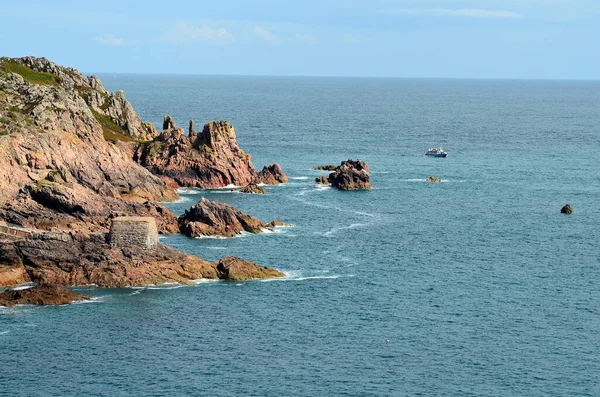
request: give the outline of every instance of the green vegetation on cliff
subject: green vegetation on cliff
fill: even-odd
[[[35,71],[28,67],[8,58],[2,58],[0,61],[0,70],[6,73],[10,72],[18,74],[22,76],[24,80],[33,84],[58,86],[60,82],[59,77],[51,73]]]
[[[112,120],[109,116],[103,115],[90,108],[95,118],[100,124],[103,130],[105,140],[109,142],[124,141],[138,141],[127,134],[129,133],[112,121]]]

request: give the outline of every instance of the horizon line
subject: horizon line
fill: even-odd
[[[600,78],[572,78],[567,77],[555,78],[527,77],[426,77],[404,76],[368,76],[350,75],[346,76],[332,75],[305,75],[283,74],[240,74],[198,73],[183,73],[175,72],[171,73],[157,72],[81,72],[87,76],[100,74],[105,75],[125,75],[160,76],[191,76],[214,77],[263,77],[286,78],[318,78],[361,79],[379,79],[434,80],[486,80],[509,81],[560,81],[583,82],[600,82]]]

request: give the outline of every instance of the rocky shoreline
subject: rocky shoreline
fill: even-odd
[[[266,229],[288,225],[276,220],[268,224],[226,204],[202,200],[178,217],[160,203],[179,199],[176,189],[186,187],[207,188],[241,186],[241,193],[266,194],[263,185],[287,184],[288,178],[279,164],[267,165],[257,172],[251,161],[251,156],[238,146],[234,127],[226,121],[208,121],[198,133],[192,120],[186,133],[171,116],[164,116],[162,132],[141,120],[121,90],[111,94],[95,76],[85,77],[75,69],[59,66],[44,58],[25,57],[21,58],[0,58],[0,286],[14,286],[31,282],[46,286],[72,286],[94,284],[103,287],[139,286],[171,282],[189,284],[198,279],[243,280],[285,276],[280,272],[239,258],[227,257],[212,263],[159,243],[157,234],[181,233],[191,237],[210,236],[232,237],[242,232],[259,233]],[[318,180],[342,190],[362,190],[371,188],[368,166],[364,162],[348,160],[338,166],[330,165],[318,168],[334,172]],[[42,293],[68,296],[63,290],[49,288]],[[12,299],[15,303],[24,297],[17,293]]]

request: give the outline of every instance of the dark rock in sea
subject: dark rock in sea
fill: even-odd
[[[339,166],[337,166],[334,164],[330,164],[328,165],[324,165],[313,167],[313,170],[320,170],[329,171],[333,171]]]
[[[316,178],[315,181],[318,184],[328,185],[329,184],[329,180],[327,176],[323,176]]]
[[[341,190],[366,190],[371,188],[369,169],[366,163],[361,160],[348,160],[342,162],[340,166],[336,167],[335,171],[329,175],[328,180],[331,185]]]
[[[426,182],[438,183],[441,182],[441,178],[432,176],[429,176],[426,180]]]
[[[217,272],[219,279],[235,281],[242,281],[252,279],[277,278],[286,276],[284,274],[274,269],[261,267],[252,262],[241,259],[236,257],[228,256],[213,264]]]
[[[572,214],[574,211],[570,204],[567,204],[562,207],[560,212],[564,214]]]
[[[234,207],[224,203],[219,203],[202,198],[196,205],[192,207],[179,217],[179,227],[181,232],[189,237],[210,236],[215,236],[232,237],[244,231],[256,234],[261,233],[262,229],[266,227],[265,223],[246,214]]]
[[[263,187],[253,183],[251,183],[244,187],[240,190],[241,193],[254,194],[266,194],[266,190]]]
[[[288,183],[288,178],[284,172],[279,164],[274,164],[272,165],[263,167],[263,170],[258,173],[259,179],[262,183],[270,185],[276,185],[282,183]]]
[[[287,224],[278,220],[273,220],[273,221],[267,224],[266,227],[271,229],[277,227],[289,227],[293,225]]]
[[[7,290],[0,294],[0,306],[12,306],[22,304],[45,305],[63,305],[82,300],[90,299],[90,297],[78,294],[75,293],[61,286],[51,285],[39,285],[31,288],[15,290]]]

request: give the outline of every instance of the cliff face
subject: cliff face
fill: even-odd
[[[178,195],[145,169],[132,161],[129,155],[107,140],[117,135],[122,139],[144,139],[148,137],[142,130],[134,128],[139,117],[131,115],[132,106],[117,94],[109,94],[95,77],[86,78],[73,69],[59,66],[43,58],[26,58],[0,60],[0,215],[12,220],[37,218],[38,223],[51,223],[53,214],[83,220],[79,215],[83,213],[100,225],[108,214],[106,206],[127,213],[135,203],[174,200]],[[96,95],[107,95],[107,105],[102,109],[89,105],[86,99]],[[130,131],[121,128],[105,113],[123,116]],[[56,195],[63,197],[62,205],[56,201]],[[25,226],[39,226],[30,221]],[[161,206],[153,204],[154,212]],[[47,214],[49,219],[42,219]]]
[[[153,142],[140,144],[133,158],[153,173],[159,175],[169,186],[182,187],[221,187],[230,185],[245,186],[251,183],[275,183],[286,182],[287,178],[277,163],[268,169],[275,169],[279,173],[275,175],[265,171],[258,173],[251,162],[251,156],[243,151],[237,144],[235,129],[226,121],[213,121],[206,123],[200,133],[196,133],[193,129],[193,122],[190,123],[189,133],[187,136],[183,129],[177,126],[171,116],[166,116],[163,125],[163,130]]]

